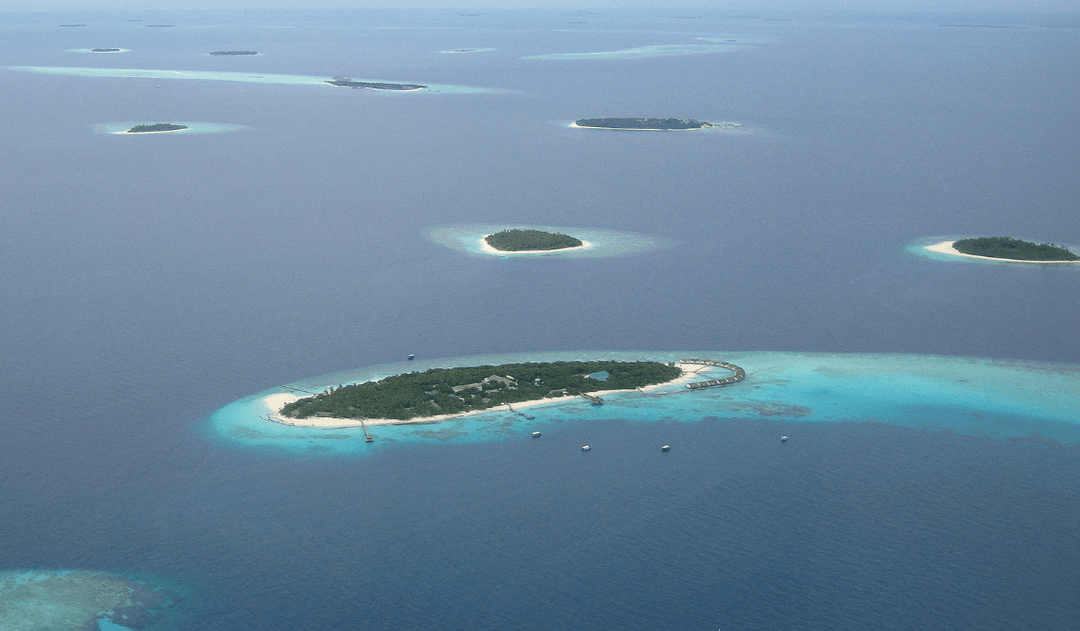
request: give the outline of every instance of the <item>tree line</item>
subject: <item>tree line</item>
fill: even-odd
[[[536,400],[554,395],[574,395],[602,390],[625,390],[673,380],[681,374],[679,367],[658,362],[579,361],[573,362],[525,363],[436,369],[393,376],[381,380],[333,388],[329,392],[301,399],[285,406],[280,413],[294,419],[325,415],[342,418],[387,418],[400,420],[486,409],[512,403]],[[586,376],[601,371],[608,371],[607,381],[602,381]],[[486,379],[494,375],[507,380]]]

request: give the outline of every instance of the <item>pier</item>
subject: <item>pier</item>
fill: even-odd
[[[591,404],[596,405],[603,405],[603,400],[601,397],[590,395],[586,393],[580,393],[580,396],[590,401]]]
[[[717,379],[700,382],[687,383],[688,389],[698,389],[712,387],[723,386],[739,382],[745,379],[746,374],[744,369],[736,365],[727,362],[704,359],[683,359],[680,363],[687,364],[695,364],[720,367],[732,371],[733,376],[722,379]]]

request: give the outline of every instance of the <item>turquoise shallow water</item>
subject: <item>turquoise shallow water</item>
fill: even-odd
[[[469,224],[453,226],[436,226],[424,231],[427,237],[443,246],[477,255],[504,258],[570,257],[575,258],[609,257],[640,253],[671,246],[671,240],[630,232],[604,229],[555,226],[492,224]],[[483,237],[489,234],[515,228],[537,230],[571,235],[589,243],[590,247],[577,250],[570,250],[558,252],[496,253],[485,251],[480,243]]]
[[[565,422],[587,423],[617,418],[638,422],[665,420],[696,423],[709,418],[755,418],[785,421],[793,434],[800,423],[845,422],[880,422],[912,428],[949,429],[966,434],[1000,437],[1039,437],[1063,443],[1080,444],[1080,413],[1075,406],[1080,386],[1080,365],[899,354],[806,354],[771,352],[674,351],[670,352],[557,352],[496,355],[388,364],[306,379],[289,385],[313,391],[333,385],[356,383],[408,371],[450,366],[581,359],[600,359],[677,361],[684,358],[701,357],[737,363],[747,371],[746,381],[731,386],[694,390],[678,385],[643,393],[637,391],[605,395],[603,406],[593,406],[578,398],[529,408],[533,421],[503,409],[432,424],[371,427],[376,443],[365,443],[361,430],[298,428],[270,423],[261,418],[268,412],[263,400],[267,395],[291,391],[284,387],[268,389],[225,406],[211,415],[206,425],[215,439],[247,446],[327,454],[362,455],[402,443],[458,443],[523,438],[535,430],[546,431]],[[719,368],[702,376],[702,380],[730,375]]]
[[[729,36],[699,37],[695,40],[702,43],[685,43],[650,45],[607,51],[555,53],[538,54],[522,57],[528,60],[623,60],[722,53],[744,49],[748,45],[764,42],[763,37]]]
[[[332,80],[332,77],[260,73],[143,69],[31,66],[10,66],[9,70],[42,74],[104,78],[133,78],[163,80],[201,80],[269,84],[321,86],[331,88],[326,82]],[[425,89],[412,91],[379,90],[380,93],[405,94],[438,93],[467,94],[472,93],[494,93],[498,90],[479,87],[423,83]],[[416,83],[418,82],[353,77],[358,81],[404,83]]]

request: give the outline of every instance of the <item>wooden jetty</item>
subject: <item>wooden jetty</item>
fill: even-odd
[[[745,379],[746,374],[744,369],[734,364],[722,361],[703,359],[683,359],[681,363],[688,364],[695,364],[720,367],[732,371],[733,375],[727,378],[688,383],[687,386],[690,389],[698,389],[712,387],[723,386],[739,382]]]

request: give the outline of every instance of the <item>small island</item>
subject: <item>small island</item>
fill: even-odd
[[[1006,237],[981,237],[961,239],[954,241],[947,241],[924,247],[933,252],[991,260],[1030,263],[1055,264],[1080,262],[1080,257],[1066,248],[1048,243],[1038,243]]]
[[[214,51],[209,53],[209,55],[216,56],[237,56],[252,55],[256,55],[259,53],[256,51],[240,50],[234,51]]]
[[[662,118],[586,118],[574,121],[573,126],[588,128],[628,130],[635,130],[640,131],[644,130],[681,131],[710,128],[712,126],[709,122],[692,119]]]
[[[123,50],[119,48],[93,48],[90,52],[97,53],[117,53]]]
[[[395,83],[377,82],[355,81],[347,77],[334,77],[333,80],[325,81],[325,83],[335,86],[342,87],[347,87],[357,89],[385,90],[392,91],[411,91],[422,90],[428,86],[417,84],[409,84]]]
[[[318,424],[325,419],[383,422],[439,419],[482,411],[505,405],[544,402],[564,397],[580,396],[595,404],[602,404],[602,399],[587,393],[626,390],[676,382],[685,375],[680,365],[646,361],[634,362],[612,361],[560,361],[547,363],[522,363],[434,369],[397,375],[374,381],[334,388],[317,395],[301,398],[287,394],[271,395],[281,406],[277,413],[277,422],[305,425]]]
[[[565,234],[526,229],[510,229],[485,236],[483,240],[485,244],[500,252],[528,252],[561,250],[581,248],[587,244],[579,239]]]
[[[137,125],[124,132],[130,134],[171,132],[188,129],[186,125],[167,123],[157,123],[155,124],[143,124]]]

